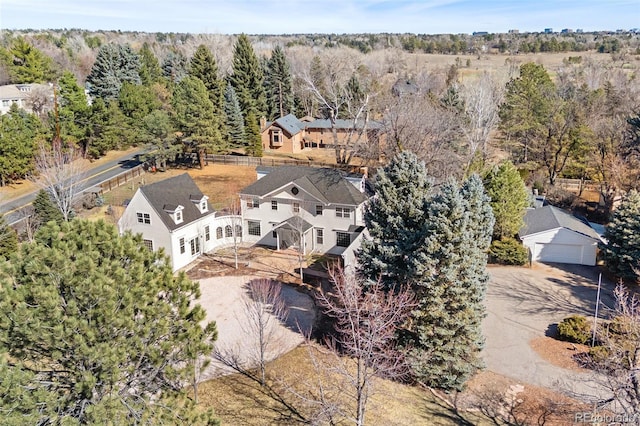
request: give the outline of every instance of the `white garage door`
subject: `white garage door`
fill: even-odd
[[[558,263],[581,264],[582,262],[582,246],[578,245],[557,244],[549,243],[536,243],[534,260],[541,262],[554,262]]]

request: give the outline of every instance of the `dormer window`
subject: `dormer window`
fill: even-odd
[[[181,205],[165,205],[164,209],[170,216],[176,225],[177,224],[183,223],[184,219],[183,214],[184,207]]]
[[[205,195],[201,194],[193,195],[193,193],[190,197],[191,201],[195,204],[201,214],[208,212],[208,205],[207,201],[209,197]]]

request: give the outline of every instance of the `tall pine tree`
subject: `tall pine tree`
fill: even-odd
[[[424,162],[420,161],[413,153],[405,151],[398,154],[376,175],[375,186],[376,195],[365,205],[364,220],[371,237],[363,241],[358,255],[359,272],[364,278],[374,281],[380,280],[386,289],[392,289],[398,286],[410,284],[415,278],[412,271],[408,270],[408,261],[422,243],[417,232],[425,221],[424,207],[429,195],[431,183],[428,177]]]
[[[228,76],[229,81],[235,89],[243,115],[245,118],[245,125],[248,125],[247,116],[252,112],[255,117],[259,118],[266,115],[266,96],[264,86],[264,76],[262,68],[258,59],[248,38],[245,34],[241,34],[235,44],[233,58],[233,69],[232,74]]]
[[[276,46],[272,53],[271,57],[266,64],[265,75],[265,88],[267,99],[267,119],[274,120],[278,118],[294,112],[294,97],[292,85],[292,78],[289,64],[284,54],[284,52],[280,46]]]
[[[224,80],[218,78],[218,68],[214,57],[210,50],[204,45],[199,45],[191,60],[188,72],[190,76],[200,79],[208,90],[210,100],[213,106],[213,115],[214,121],[211,126],[218,128],[218,131],[224,139],[227,132],[224,117],[224,92],[225,84]]]
[[[445,183],[435,197],[426,205],[427,217],[421,231],[425,243],[411,259],[412,268],[420,279],[413,286],[419,306],[412,313],[407,332],[408,361],[417,380],[430,386],[450,390],[461,390],[468,378],[483,365],[480,356],[484,340],[481,333],[481,322],[484,315],[483,301],[488,277],[485,269],[493,222],[493,218],[488,198],[484,193],[482,182],[474,175],[461,189],[453,180]]]
[[[631,190],[624,198],[618,208],[614,211],[612,219],[606,228],[604,237],[607,241],[607,244],[601,244],[600,249],[607,268],[618,276],[627,279],[636,281],[640,279],[640,193],[635,190]]]
[[[202,307],[193,303],[200,295],[198,284],[189,280],[184,274],[174,275],[166,258],[145,248],[140,236],[120,235],[115,227],[102,221],[94,222],[79,219],[60,225],[50,223],[39,230],[33,243],[24,243],[8,262],[0,265],[0,346],[3,352],[0,358],[0,408],[4,424],[171,424],[175,423],[209,425],[216,421],[208,411],[196,409],[183,387],[193,379],[196,359],[210,352],[217,335],[215,323],[201,324],[206,315]]]
[[[141,83],[146,86],[150,86],[161,81],[162,77],[162,70],[159,62],[148,43],[145,41],[139,53],[140,61],[141,65],[139,74],[141,79]]]
[[[523,219],[527,208],[529,204],[529,195],[525,185],[516,167],[510,161],[506,161],[495,167],[486,175],[484,180],[487,193],[491,199],[491,204],[495,219],[493,234],[494,239],[513,238],[524,224]]]
[[[247,121],[247,125],[245,128],[247,140],[246,154],[256,157],[262,157],[263,153],[261,137],[260,129],[257,120],[253,114],[254,113],[249,113]]]
[[[93,96],[108,100],[117,99],[122,84],[126,81],[136,84],[141,84],[139,72],[140,68],[140,61],[138,57],[129,45],[122,45],[111,43],[101,47],[87,79],[89,86],[89,93]]]
[[[0,261],[4,258],[6,259],[16,251],[18,246],[18,240],[16,231],[8,225],[3,215],[0,215]]]
[[[245,129],[244,120],[237,96],[233,87],[230,83],[228,83],[225,91],[224,106],[226,121],[226,127],[230,144],[234,147],[240,147],[245,145],[247,139]]]
[[[183,134],[183,142],[197,154],[200,167],[204,168],[205,160],[206,151],[219,152],[225,151],[227,147],[218,127],[214,126],[213,106],[209,98],[208,92],[203,82],[198,78],[187,76],[176,85],[172,102],[178,127]]]

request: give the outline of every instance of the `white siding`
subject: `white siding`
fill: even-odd
[[[588,265],[592,266],[596,264],[597,241],[591,238],[564,228],[558,228],[522,238],[523,243],[531,252],[532,260],[537,261]]]

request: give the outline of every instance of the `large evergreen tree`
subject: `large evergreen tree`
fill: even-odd
[[[363,240],[358,256],[359,274],[372,281],[380,280],[386,289],[392,289],[398,286],[410,284],[415,278],[414,272],[408,269],[408,261],[422,243],[418,232],[427,217],[424,208],[428,198],[431,185],[425,166],[413,153],[406,151],[398,154],[377,175],[374,183],[376,195],[365,205],[364,220],[371,238]]]
[[[620,277],[631,280],[636,280],[640,279],[640,194],[635,190],[631,190],[624,198],[619,206],[614,212],[611,221],[606,228],[604,237],[607,242],[606,244],[601,244],[601,252],[608,269]]]
[[[427,217],[422,228],[424,243],[411,259],[412,268],[420,279],[413,286],[419,306],[413,310],[405,336],[408,350],[407,357],[410,366],[417,380],[430,386],[450,390],[461,390],[468,378],[483,365],[480,356],[484,340],[481,333],[481,322],[484,315],[483,302],[488,276],[485,270],[493,223],[493,218],[488,198],[484,193],[480,179],[475,175],[461,188],[453,181],[446,182],[435,197],[428,202]]]
[[[43,131],[41,123],[37,117],[22,110],[14,103],[11,107],[9,112],[0,117],[0,186],[4,186],[8,183],[17,179],[24,178],[33,168],[33,160],[35,144],[35,140],[39,138]]]
[[[34,213],[35,217],[39,223],[45,224],[51,221],[53,221],[60,224],[64,222],[64,218],[61,212],[56,205],[51,196],[50,193],[43,189],[38,192],[33,202]]]
[[[213,106],[213,126],[218,128],[218,131],[223,138],[227,133],[224,113],[225,105],[224,91],[226,84],[224,80],[218,78],[218,68],[214,57],[210,50],[204,45],[199,45],[191,60],[188,72],[190,76],[198,78],[202,81],[208,92],[210,100]]]
[[[161,81],[162,77],[162,70],[159,62],[148,43],[144,42],[139,54],[141,64],[139,73],[142,85],[150,86]]]
[[[203,168],[205,162],[204,158],[206,151],[221,152],[226,149],[226,144],[218,128],[214,127],[213,107],[206,88],[200,79],[189,76],[183,79],[177,84],[172,101],[175,114],[176,123],[183,134],[183,141],[198,155],[199,167]]]
[[[0,60],[8,69],[11,82],[18,84],[33,83],[41,83],[50,81],[54,78],[53,61],[41,51],[28,42],[24,37],[16,37],[11,42],[10,46],[6,49],[0,48]]]
[[[175,84],[181,81],[187,74],[188,61],[182,52],[177,50],[174,50],[169,52],[162,63],[162,68],[163,76],[168,79],[171,84]]]
[[[486,191],[491,200],[491,205],[495,219],[495,224],[493,230],[493,238],[497,240],[504,238],[513,238],[524,224],[523,219],[524,215],[529,204],[529,194],[523,181],[518,171],[510,161],[506,161],[490,170],[487,174],[484,179]]]
[[[224,100],[225,100],[224,106],[226,121],[226,127],[230,144],[234,147],[245,146],[247,137],[246,139],[244,120],[237,96],[233,87],[230,83],[228,83],[225,92]]]
[[[284,52],[280,46],[276,46],[272,53],[271,57],[266,64],[265,75],[265,87],[267,103],[267,119],[274,120],[278,118],[294,112],[294,97],[292,83],[292,78],[289,64],[284,54]]]
[[[75,76],[69,71],[65,71],[62,75],[58,82],[59,90],[58,99],[59,103],[58,116],[62,141],[69,143],[81,145],[87,136],[90,109],[84,89],[79,86]],[[51,121],[55,121],[55,117],[51,117]]]
[[[256,157],[262,157],[263,153],[261,135],[260,130],[257,119],[252,115],[254,114],[250,112],[247,120],[248,124],[245,128],[247,140],[246,154]]]
[[[111,43],[102,46],[98,52],[95,62],[87,78],[87,82],[89,86],[89,93],[93,96],[109,100],[116,99],[120,91],[122,84],[126,81],[136,84],[141,84],[139,72],[140,68],[140,61],[129,45],[122,45]]]
[[[75,220],[60,226],[52,223],[40,229],[34,243],[25,243],[0,272],[0,379],[1,386],[0,409],[5,424],[214,424],[211,413],[196,410],[183,387],[193,376],[197,357],[211,351],[211,343],[216,337],[215,323],[210,323],[204,328],[199,324],[205,317],[204,309],[192,303],[199,295],[199,286],[182,274],[174,276],[168,261],[162,254],[145,249],[140,236],[119,236],[116,228],[103,222]]]
[[[11,255],[17,250],[18,244],[18,240],[16,231],[8,225],[3,215],[0,215],[0,262],[3,258],[7,258]]]
[[[264,86],[264,76],[262,68],[248,37],[242,33],[238,38],[234,47],[233,62],[233,69],[232,73],[228,78],[235,90],[238,97],[241,109],[245,118],[245,125],[248,125],[247,117],[251,111],[258,119],[266,114],[266,96]]]

